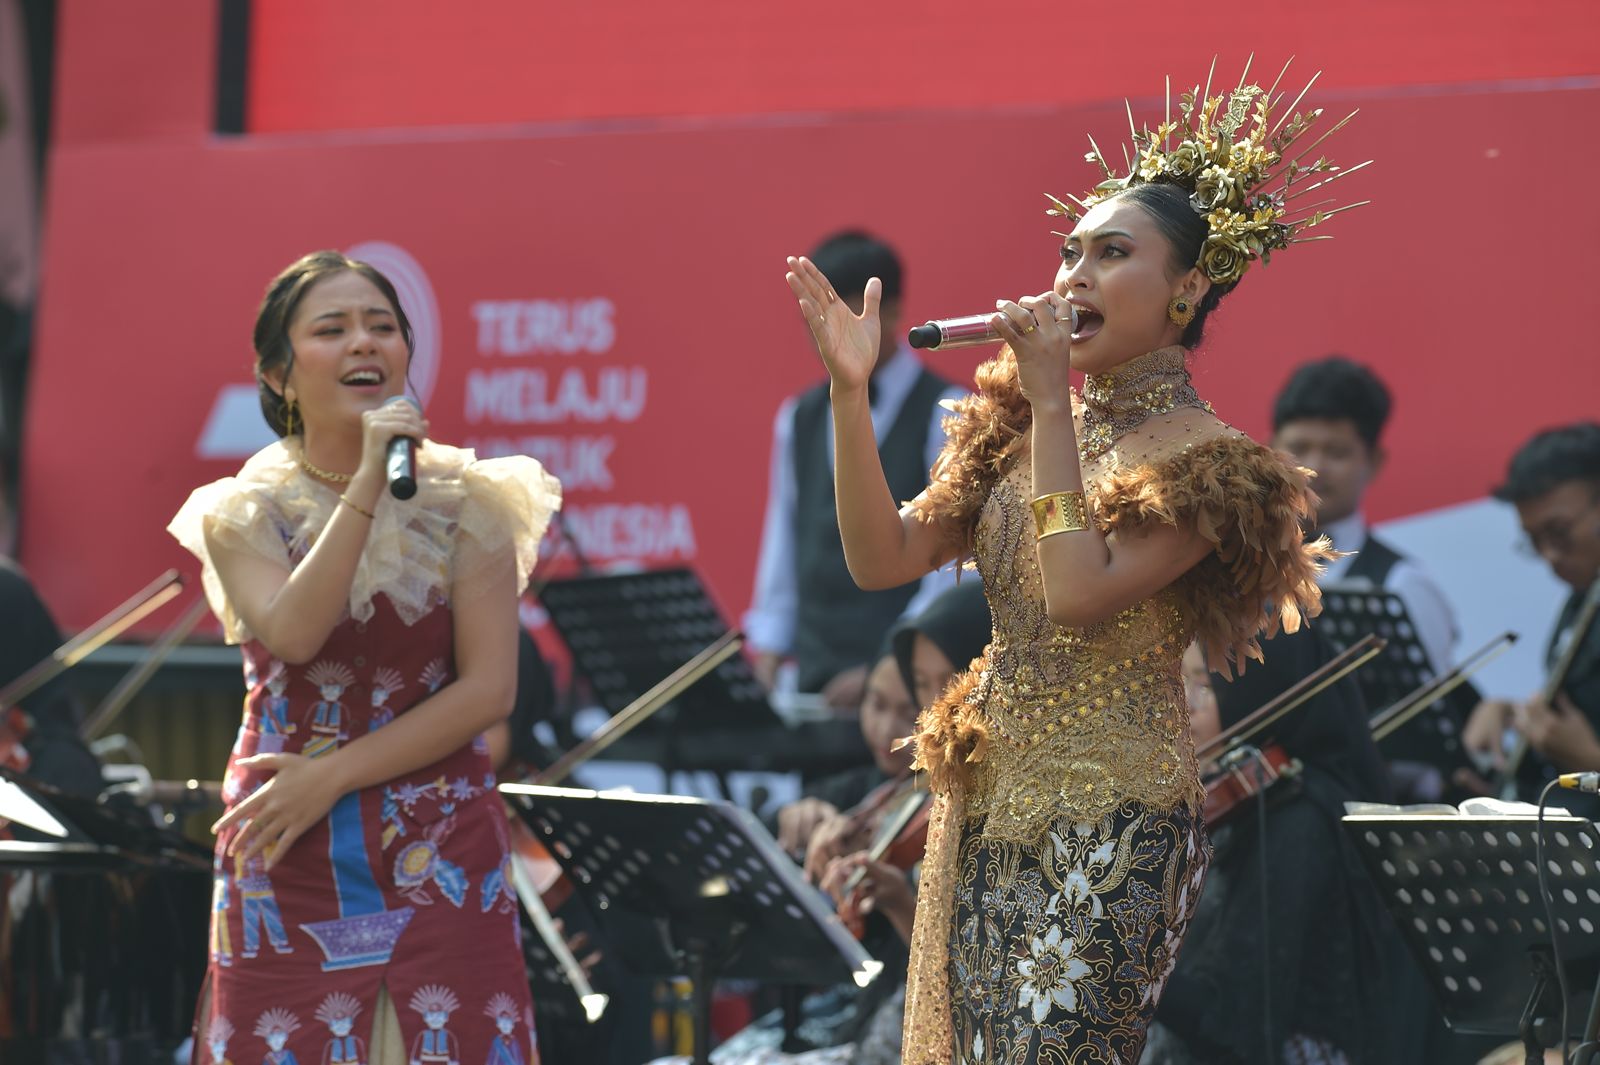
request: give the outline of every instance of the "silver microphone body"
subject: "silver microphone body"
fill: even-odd
[[[908,334],[908,342],[914,349],[941,350],[975,346],[998,342],[1003,339],[992,324],[994,312],[983,314],[933,320],[911,329]],[[1076,332],[1078,327],[1076,307],[1069,305],[1072,321],[1072,331]]]

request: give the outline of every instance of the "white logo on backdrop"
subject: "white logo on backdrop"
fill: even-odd
[[[440,360],[440,318],[436,296],[424,270],[414,257],[397,245],[382,241],[367,241],[347,249],[347,256],[370,264],[391,279],[413,329],[414,349],[409,375],[411,389],[425,408],[436,384]],[[196,444],[196,456],[203,459],[247,458],[276,439],[262,416],[255,384],[227,384],[220,390]]]

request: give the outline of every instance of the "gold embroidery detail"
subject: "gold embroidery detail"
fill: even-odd
[[[1210,412],[1211,408],[1193,389],[1185,363],[1186,349],[1176,346],[1157,350],[1123,364],[1111,373],[1086,377],[1083,390],[1083,428],[1079,438],[1080,457],[1087,462],[1106,452],[1117,438],[1140,425],[1152,414],[1166,414],[1182,407],[1197,407]]]
[[[1095,823],[1128,801],[1152,810],[1197,809],[1204,799],[1188,729],[1179,665],[1181,652],[1197,631],[1218,662],[1249,656],[1259,629],[1296,628],[1301,617],[1317,611],[1316,563],[1329,555],[1326,544],[1303,544],[1299,523],[1310,504],[1305,476],[1245,437],[1210,420],[1200,451],[1180,441],[1200,420],[1186,412],[1169,416],[1145,454],[1111,451],[1084,469],[1100,529],[1125,534],[1148,522],[1192,522],[1217,550],[1171,586],[1107,621],[1080,629],[1060,629],[1047,615],[1031,522],[1032,466],[1025,452],[993,487],[980,515],[974,547],[994,618],[993,638],[983,657],[918,721],[917,758],[940,797],[930,829],[918,901],[906,1006],[904,1060],[910,1065],[950,1061],[952,1033],[948,993],[949,934],[962,825],[980,838],[1037,847],[1054,817]]]

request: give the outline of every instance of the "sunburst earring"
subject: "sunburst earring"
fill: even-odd
[[[1169,304],[1168,311],[1169,318],[1179,326],[1185,328],[1192,322],[1196,315],[1196,309],[1193,303],[1182,295],[1173,298]]]

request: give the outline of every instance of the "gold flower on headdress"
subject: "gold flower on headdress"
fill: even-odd
[[[1195,210],[1208,213],[1219,208],[1237,209],[1243,207],[1243,192],[1239,178],[1225,166],[1213,164],[1201,171],[1196,181],[1195,190],[1189,198]]]
[[[1305,163],[1306,156],[1356,115],[1354,111],[1296,155],[1289,152],[1324,113],[1320,108],[1305,114],[1293,110],[1316,80],[1316,76],[1289,106],[1290,118],[1271,121],[1283,97],[1276,92],[1289,63],[1267,91],[1248,83],[1249,62],[1236,88],[1225,95],[1210,95],[1215,60],[1203,93],[1198,85],[1179,96],[1179,121],[1172,120],[1169,79],[1167,116],[1155,131],[1137,129],[1128,104],[1133,161],[1125,175],[1114,171],[1091,136],[1087,160],[1101,167],[1105,178],[1084,198],[1070,197],[1076,209],[1051,196],[1050,214],[1078,221],[1083,211],[1134,185],[1155,182],[1173,184],[1188,192],[1192,207],[1207,220],[1209,232],[1197,262],[1214,284],[1235,283],[1254,260],[1268,261],[1272,252],[1300,242],[1330,238],[1297,234],[1368,200],[1325,211],[1329,198],[1303,206],[1292,201],[1368,165],[1370,161],[1343,171],[1324,156]],[[1290,214],[1312,212],[1291,220]]]
[[[1238,280],[1243,274],[1251,258],[1248,250],[1242,247],[1238,241],[1229,238],[1209,236],[1203,246],[1198,265],[1215,284],[1227,284]]]

